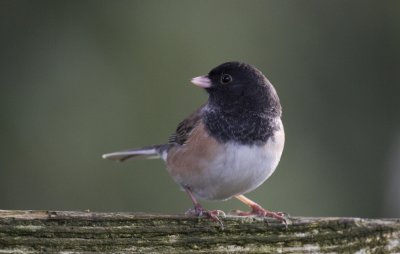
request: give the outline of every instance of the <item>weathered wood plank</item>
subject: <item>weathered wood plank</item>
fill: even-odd
[[[229,216],[223,219],[224,229],[222,230],[219,225],[208,220],[188,217],[181,215],[162,215],[131,213],[106,213],[63,211],[14,211],[0,210],[0,253],[8,252],[19,253],[54,252],[109,252],[118,253],[155,252],[194,253],[198,252],[209,253],[219,252],[224,253],[230,252],[241,253],[257,252],[272,253],[348,253],[400,253],[400,219],[323,218],[313,218],[295,217],[291,218],[287,227],[276,221],[270,219],[248,218]]]

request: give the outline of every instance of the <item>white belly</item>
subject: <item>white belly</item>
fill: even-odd
[[[250,146],[231,143],[227,143],[224,148],[225,152],[220,153],[201,174],[201,179],[196,179],[199,181],[190,181],[189,185],[195,195],[199,198],[209,200],[221,200],[228,199],[234,196],[250,192],[259,186],[272,175],[278,164],[284,147],[284,135],[283,126],[281,129],[275,133],[274,138],[270,139],[265,146]]]

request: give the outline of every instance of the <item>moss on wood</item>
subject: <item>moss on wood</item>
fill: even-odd
[[[253,253],[353,253],[358,251],[362,253],[400,253],[400,219],[324,218],[314,218],[292,217],[287,227],[276,221],[270,219],[248,218],[229,216],[223,219],[224,230],[217,224],[202,218],[193,218],[180,215],[162,215],[131,213],[105,213],[83,212],[53,211],[10,211],[0,210],[0,253],[6,252],[23,253],[70,251],[68,252],[96,252],[131,253],[143,252],[182,253],[219,253]]]

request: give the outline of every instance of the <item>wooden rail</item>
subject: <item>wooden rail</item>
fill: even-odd
[[[131,213],[107,213],[64,211],[18,211],[0,210],[0,253],[29,253],[46,252],[85,253],[90,252],[135,253],[139,252],[154,253],[307,253],[400,253],[400,219],[321,218],[290,217],[288,227],[272,219],[248,218],[229,216],[222,219],[224,230],[218,224],[203,218],[194,218],[181,215],[162,215]]]

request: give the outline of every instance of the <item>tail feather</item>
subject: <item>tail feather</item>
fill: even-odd
[[[103,159],[107,159],[122,162],[129,159],[134,159],[138,158],[147,159],[153,159],[164,158],[166,153],[167,145],[153,145],[155,146],[151,146],[140,148],[127,150],[115,152],[104,154],[102,156]]]

